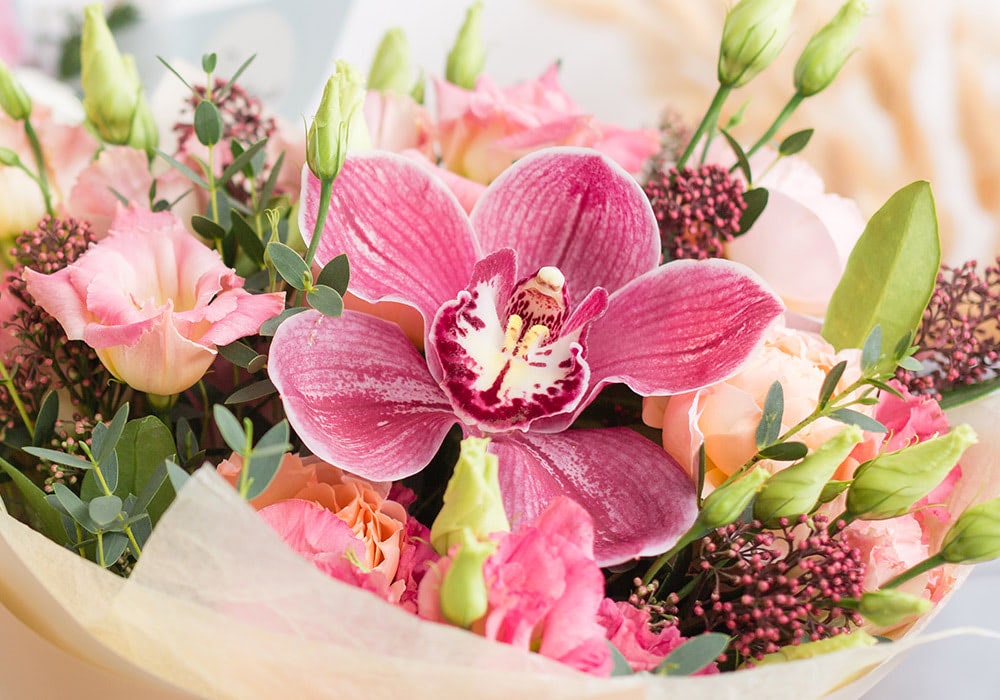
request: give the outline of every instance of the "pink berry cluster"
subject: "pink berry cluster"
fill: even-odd
[[[925,367],[919,372],[900,371],[898,377],[914,393],[928,394],[939,400],[942,394],[958,386],[981,383],[996,378],[1000,369],[1000,258],[980,272],[975,261],[969,261],[958,267],[941,266],[936,286],[914,341],[921,349],[915,356]]]
[[[739,223],[746,206],[743,196],[744,187],[741,181],[732,177],[726,169],[710,163],[696,168],[686,167],[680,170],[672,168],[665,172],[654,173],[646,182],[644,190],[649,199],[659,225],[664,259],[701,259],[723,257],[725,243],[731,241],[739,231]]]
[[[861,597],[865,565],[858,550],[851,547],[829,528],[828,520],[822,515],[802,516],[795,522],[782,521],[778,530],[765,530],[759,521],[733,524],[713,531],[695,546],[680,586],[667,579],[674,591],[646,607],[675,622],[684,637],[708,631],[730,635],[730,663],[758,659],[781,648],[846,633],[862,623],[860,615],[839,605],[840,600]],[[651,595],[648,586],[637,598]]]

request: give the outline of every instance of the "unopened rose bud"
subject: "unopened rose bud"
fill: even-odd
[[[0,107],[8,116],[16,121],[20,121],[29,117],[32,109],[32,102],[20,83],[13,75],[6,64],[0,59]]]
[[[387,31],[379,45],[368,75],[367,87],[371,90],[387,91],[406,94],[410,87],[411,65],[410,50],[405,35],[401,29],[394,28]]]
[[[477,79],[485,64],[485,50],[482,42],[480,25],[483,2],[475,2],[467,11],[466,16],[455,43],[448,55],[446,67],[446,79],[451,83],[469,90],[474,88]]]
[[[708,531],[731,524],[740,518],[769,476],[768,472],[759,466],[736,480],[718,488],[706,497],[692,530],[698,529]]]
[[[848,634],[841,634],[816,641],[806,642],[796,645],[789,645],[782,647],[779,651],[765,655],[762,659],[754,661],[756,666],[811,658],[824,654],[843,650],[873,646],[879,642],[876,638],[862,630],[855,630]]]
[[[795,0],[742,0],[727,12],[724,24],[718,64],[718,79],[723,86],[736,88],[744,85],[774,60],[786,42]]]
[[[881,627],[894,626],[926,613],[934,606],[929,600],[894,589],[884,589],[877,591],[864,593],[855,608],[861,615],[874,624]]]
[[[370,145],[367,129],[364,123],[362,107],[365,93],[363,78],[355,68],[345,61],[337,61],[336,73],[329,78],[325,86],[320,105],[309,129],[307,141],[307,163],[313,174],[320,179],[331,180],[338,174],[343,164],[348,148],[365,148]]]
[[[754,516],[766,525],[772,525],[781,518],[793,518],[799,515],[810,513],[818,501],[827,483],[852,450],[863,438],[863,431],[856,426],[848,426],[801,461],[786,468],[771,476],[754,503]]]
[[[486,614],[488,606],[488,592],[483,572],[484,563],[496,549],[496,543],[489,541],[480,541],[468,530],[461,535],[461,544],[456,548],[449,566],[440,584],[440,606],[442,615],[447,621],[464,628],[468,628],[477,620]]]
[[[467,533],[471,533],[477,540],[486,540],[493,532],[508,532],[510,528],[503,506],[498,478],[498,456],[486,452],[490,441],[486,438],[465,438],[461,444],[459,457],[444,494],[444,503],[431,528],[431,544],[439,554],[444,555]]]
[[[93,4],[85,7],[82,33],[81,56],[81,83],[84,91],[83,106],[88,120],[102,140],[108,143],[122,145],[128,143],[135,115],[141,96],[141,87],[134,67],[123,58],[107,25],[101,4]]]
[[[859,468],[847,493],[846,512],[848,519],[862,518],[868,520],[886,519],[906,514],[915,503],[926,495],[944,479],[958,461],[965,449],[977,441],[975,432],[970,426],[963,424],[952,429],[948,434],[927,440],[894,452],[881,454]]]
[[[853,51],[855,39],[862,20],[868,10],[867,5],[863,0],[849,0],[840,9],[832,20],[815,34],[810,40],[797,61],[794,71],[794,84],[797,91],[802,97],[809,97],[825,89],[835,78]]]
[[[969,507],[954,523],[945,537],[940,553],[945,562],[960,564],[971,564],[988,561],[1000,557],[1000,497]]]

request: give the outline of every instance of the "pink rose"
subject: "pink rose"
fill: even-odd
[[[815,408],[820,389],[828,371],[842,360],[847,360],[849,364],[836,389],[843,390],[859,376],[859,351],[847,350],[837,353],[820,335],[788,328],[779,323],[772,326],[765,337],[764,344],[738,374],[722,382],[697,391],[670,397],[651,397],[644,400],[643,420],[652,427],[662,428],[662,439],[665,450],[694,476],[699,445],[704,441],[707,456],[706,487],[711,491],[756,453],[755,433],[769,388],[774,381],[781,381],[784,397],[783,432],[809,415]],[[843,423],[824,418],[814,422],[796,434],[795,439],[804,442],[812,451],[843,429]],[[880,439],[871,434],[844,463],[835,478],[849,477],[858,463],[858,455],[864,452],[872,454]],[[784,463],[775,463],[765,460],[761,464],[774,470]],[[856,406],[852,409],[871,414],[871,407]]]
[[[480,76],[473,92],[440,80],[436,81],[439,141],[444,168],[479,183],[488,184],[515,160],[533,151],[552,146],[569,145],[591,147],[618,161],[630,173],[638,173],[646,160],[660,149],[659,136],[655,130],[625,130],[616,126],[601,124],[582,110],[558,84],[558,65],[554,64],[537,80],[524,82],[508,88],[500,88],[487,75]]]
[[[607,677],[612,665],[603,627],[598,620],[598,611],[604,598],[604,578],[594,559],[594,529],[588,513],[567,497],[555,498],[535,521],[513,533],[498,534],[498,550],[485,561],[483,572],[488,588],[488,608],[484,617],[472,624],[472,630],[492,640],[534,651],[586,672]],[[419,590],[419,614],[428,619],[443,621],[439,607],[439,588],[451,560],[445,556],[424,577]]]
[[[638,608],[624,601],[616,601],[605,597],[598,611],[598,621],[605,629],[607,638],[623,656],[635,672],[652,671],[673,651],[687,641],[675,626],[664,627],[658,632],[654,632],[650,626],[651,615],[647,610]],[[694,675],[706,675],[718,673],[718,669],[713,663]]]
[[[202,245],[172,213],[153,213],[134,207],[120,210],[111,225],[110,234],[71,265],[49,276],[25,270],[28,293],[61,324],[71,340],[82,340],[95,349],[102,362],[112,374],[135,389],[161,395],[177,394],[196,383],[212,363],[217,353],[216,347],[257,332],[261,324],[284,309],[283,293],[253,295],[242,289],[244,280],[224,265],[218,253]]]

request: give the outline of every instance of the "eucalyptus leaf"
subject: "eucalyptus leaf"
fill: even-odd
[[[258,353],[248,345],[240,341],[235,341],[227,345],[221,346],[217,348],[220,355],[233,364],[242,368],[246,368],[253,359],[258,356]]]
[[[862,348],[861,360],[862,372],[866,374],[870,373],[879,363],[882,351],[882,339],[881,326],[877,323],[871,330],[866,338]]]
[[[686,676],[691,675],[705,668],[716,660],[725,650],[729,643],[729,636],[719,633],[706,633],[690,638],[668,655],[653,672],[657,674],[671,676]]]
[[[211,146],[218,144],[222,137],[224,126],[218,107],[209,100],[203,99],[198,104],[195,110],[193,123],[196,136],[202,145]]]
[[[737,140],[733,137],[724,129],[720,129],[720,131],[728,143],[734,154],[737,160],[737,166],[742,172],[747,183],[752,183],[752,176],[749,162],[745,153],[742,147]]]
[[[156,522],[173,500],[175,493],[167,472],[167,458],[158,464],[145,482],[135,501],[133,506],[127,508],[129,513],[135,515],[140,513],[150,520],[151,525]]]
[[[183,174],[194,183],[203,189],[208,189],[208,184],[201,175],[197,174],[190,168],[163,151],[157,151],[157,155],[167,161],[170,165]]]
[[[332,288],[342,296],[346,293],[350,279],[350,265],[346,254],[340,254],[325,265],[316,280],[316,285],[324,285]]]
[[[337,291],[330,287],[323,285],[317,285],[307,293],[306,298],[311,307],[328,317],[339,317],[343,312],[344,306],[342,297]]]
[[[230,396],[226,398],[225,403],[229,405],[251,401],[275,394],[277,390],[269,378],[253,383],[234,391]]]
[[[157,416],[148,416],[128,422],[125,427],[117,449],[121,474],[120,484],[116,494],[123,498],[130,494],[146,494],[148,485],[165,459],[174,455],[175,451],[174,439],[169,428]],[[169,488],[158,484],[142,507],[147,509],[154,524],[173,500],[173,494]]]
[[[56,391],[50,390],[43,397],[35,422],[35,428],[32,440],[32,445],[37,447],[49,443],[54,434],[54,430],[59,410],[59,397]]]
[[[128,418],[129,410],[129,404],[125,403],[116,413],[110,424],[107,425],[107,430],[102,443],[99,448],[94,448],[94,458],[100,466],[104,463],[114,451],[121,436]]]
[[[608,648],[613,664],[611,673],[611,677],[626,676],[633,675],[633,671],[630,665],[623,655],[611,641],[606,639],[605,642]]]
[[[214,72],[217,62],[217,55],[214,53],[208,53],[203,55],[202,60],[202,67],[203,71],[209,74]]]
[[[194,88],[187,82],[179,72],[175,69],[161,56],[157,55],[156,57],[164,67],[165,67],[187,87],[192,93],[196,92]]]
[[[771,385],[766,396],[760,420],[755,433],[756,447],[760,449],[770,445],[776,441],[780,435],[781,423],[784,408],[782,384],[778,381],[774,381]]]
[[[293,316],[308,310],[307,307],[299,307],[288,308],[274,317],[264,322],[261,326],[259,333],[262,336],[273,336],[280,324],[287,319]]]
[[[182,417],[177,421],[175,446],[177,447],[176,453],[181,461],[186,463],[188,459],[199,451],[199,446],[197,437],[191,428],[188,420]]]
[[[219,180],[220,184],[226,183],[247,165],[252,163],[253,158],[263,149],[267,142],[267,139],[261,139],[245,150],[231,162],[222,173]]]
[[[921,361],[911,356],[905,356],[907,357],[900,358],[898,362],[898,366],[906,370],[913,372],[919,372],[923,371],[924,367]]]
[[[780,156],[788,156],[796,154],[802,151],[806,146],[814,133],[814,129],[808,128],[794,133],[785,138],[780,144],[778,149]]]
[[[848,364],[846,360],[844,360],[835,365],[827,374],[823,382],[818,399],[818,408],[824,408],[832,397],[841,378]]]
[[[256,58],[256,54],[253,54],[242,63],[223,88],[221,89],[219,94],[223,96],[229,92],[232,86]]]
[[[290,285],[298,290],[302,290],[306,288],[304,280],[310,273],[308,266],[298,253],[288,246],[278,242],[270,242],[265,249],[279,275]]]
[[[167,460],[165,465],[169,480],[174,489],[175,493],[179,493],[188,479],[190,478],[188,473],[186,472],[174,462]]]
[[[196,233],[209,240],[219,240],[224,238],[227,232],[220,224],[206,217],[197,215],[191,216],[191,224]]]
[[[234,213],[232,216],[232,230],[238,245],[257,266],[263,265],[265,249],[263,243],[255,230],[249,225],[244,217],[240,214]]]
[[[248,364],[246,368],[249,373],[254,374],[262,370],[266,367],[267,360],[267,356],[262,354],[257,354]]]
[[[92,463],[86,459],[47,448],[31,447],[24,447],[23,450],[29,454],[49,461],[55,463],[81,470],[88,470],[93,467]]]
[[[847,408],[839,408],[826,415],[831,418],[839,422],[850,425],[855,425],[869,432],[886,433],[887,429],[882,423],[866,415]]]
[[[804,443],[798,442],[784,442],[767,446],[759,451],[760,457],[766,459],[789,462],[801,459],[808,453],[808,448]]]
[[[117,519],[122,510],[122,500],[113,494],[109,496],[100,496],[91,500],[88,504],[88,510],[90,517],[98,527],[105,528]]]
[[[237,419],[234,414],[222,405],[217,404],[213,406],[213,414],[215,421],[220,433],[230,449],[239,454],[243,454],[247,448],[247,436],[243,427]]]
[[[755,187],[744,192],[743,196],[746,208],[741,216],[739,223],[739,235],[743,234],[750,230],[756,221],[763,212],[768,202],[769,194],[767,189],[760,187]]]
[[[269,202],[276,187],[285,156],[285,152],[283,151],[272,166],[267,179],[261,191],[261,196],[260,201],[267,205]]]
[[[271,482],[278,470],[284,455],[292,446],[288,443],[289,429],[287,421],[282,420],[265,433],[252,452],[249,464],[249,472],[250,486],[246,495],[246,500],[251,500],[261,494]]]
[[[88,506],[74,493],[62,483],[57,482],[53,484],[53,495],[69,516],[82,527],[89,532],[96,533],[99,529],[90,516]]]
[[[872,217],[850,255],[843,275],[829,303],[821,335],[838,350],[860,347],[876,323],[881,326],[883,337],[893,342],[916,331],[935,285],[941,257],[935,206],[929,183],[919,180],[900,190]]]
[[[126,535],[120,532],[107,532],[102,535],[101,542],[104,557],[103,564],[106,568],[115,564],[124,553],[129,543]],[[97,563],[101,563],[99,559]]]
[[[46,494],[18,469],[0,457],[0,467],[14,483],[23,498],[25,503],[38,519],[44,534],[54,541],[64,545],[67,541],[62,523],[62,518],[60,514],[46,498]]]

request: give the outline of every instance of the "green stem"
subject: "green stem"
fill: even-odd
[[[105,555],[103,545],[103,532],[99,531],[96,534],[96,543],[98,555],[98,561],[99,565],[103,568],[107,568],[105,560]]]
[[[105,496],[110,496],[114,495],[107,482],[103,474],[99,465],[95,460],[89,448],[86,443],[81,443],[81,447],[93,465],[93,470],[101,488]],[[141,550],[129,524],[125,524],[123,530],[128,538],[137,559],[141,556]],[[104,565],[103,556],[103,550],[101,547],[101,533],[97,532],[98,546],[102,566]],[[123,514],[119,512],[117,517],[122,523],[126,522]]]
[[[805,98],[797,91],[789,100],[772,124],[767,130],[745,153],[747,157],[751,156],[772,139],[777,132],[784,124]]]
[[[681,170],[693,153],[699,141],[708,133],[713,130],[719,118],[723,104],[732,90],[729,86],[720,85],[706,113],[676,164],[677,170]]]
[[[942,555],[939,553],[928,558],[906,571],[900,574],[881,586],[882,589],[891,589],[895,588],[917,576],[946,563]]]
[[[662,568],[668,562],[686,547],[699,538],[705,535],[703,532],[697,532],[692,528],[670,549],[658,557],[649,568],[643,578],[643,585],[649,585]]]
[[[32,440],[34,439],[35,427],[14,385],[13,380],[6,367],[5,362],[0,361],[0,376],[2,376],[3,383],[6,387],[9,395],[15,406]]]
[[[318,246],[328,213],[334,178],[325,178],[321,180],[321,188],[319,206],[308,250],[304,260],[309,270],[311,270]],[[292,306],[297,306],[301,292],[296,291]]]
[[[30,145],[38,171],[38,183],[42,193],[46,211],[50,216],[54,216],[54,211],[51,200],[51,192],[48,183],[44,158],[38,137],[28,117],[24,119],[24,129]]]

